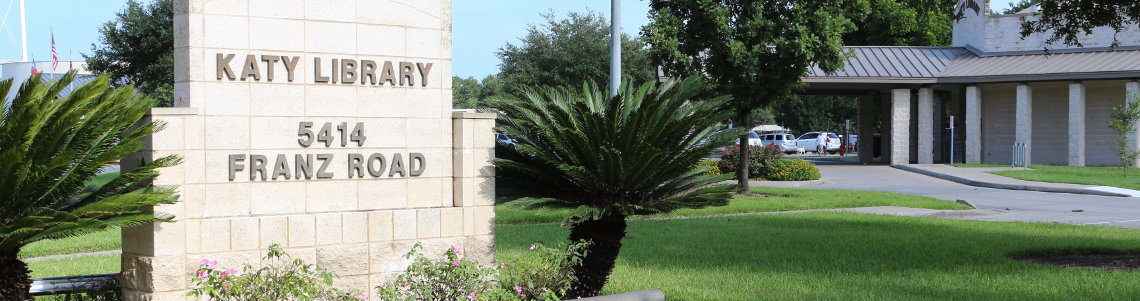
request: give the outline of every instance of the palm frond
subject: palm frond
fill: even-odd
[[[602,210],[668,210],[695,206],[723,204],[728,196],[722,189],[710,186],[726,177],[704,175],[695,164],[718,148],[729,144],[741,134],[740,130],[720,131],[720,121],[730,119],[731,111],[720,110],[730,101],[728,97],[698,99],[705,86],[698,76],[682,80],[671,80],[658,85],[649,83],[638,86],[623,83],[618,96],[610,97],[597,85],[588,83],[577,92],[564,88],[526,89],[523,98],[494,100],[489,105],[499,111],[498,130],[519,141],[513,146],[499,145],[496,150],[499,185],[510,186],[527,196],[557,199],[568,204],[583,205]]]

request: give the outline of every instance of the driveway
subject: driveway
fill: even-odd
[[[966,218],[968,219],[1002,221],[1032,221],[1103,225],[1134,228],[1140,228],[1140,198],[1127,198],[995,189],[970,186],[880,165],[857,165],[834,161],[814,160],[823,175],[823,183],[810,188],[824,189],[829,188],[841,189],[885,191],[938,198],[951,201],[966,200],[981,209],[992,210],[1001,214]]]

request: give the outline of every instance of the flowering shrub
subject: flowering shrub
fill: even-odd
[[[483,266],[476,262],[462,259],[462,251],[454,246],[446,251],[440,259],[433,260],[420,253],[422,246],[417,243],[405,258],[414,258],[413,263],[393,281],[384,283],[377,287],[377,297],[381,300],[536,300],[552,301],[560,300],[566,293],[574,279],[572,269],[575,265],[580,264],[586,244],[581,243],[568,246],[565,250],[535,244],[530,247],[531,252],[530,256],[489,267]]]
[[[721,175],[722,173],[718,165],[718,161],[708,160],[698,160],[697,168],[705,167],[706,169],[705,175]]]
[[[266,256],[267,266],[256,270],[250,265],[245,265],[240,273],[236,269],[220,267],[216,261],[203,260],[192,281],[195,287],[187,295],[206,297],[211,300],[356,300],[367,299],[367,295],[357,292],[342,291],[331,286],[336,275],[315,265],[305,263],[300,259],[288,260],[288,256],[278,244],[270,245]]]
[[[564,248],[547,247],[540,244],[532,244],[528,255],[500,265],[498,281],[502,284],[508,286],[523,299],[550,300],[561,300],[575,279],[572,268],[580,264],[586,248],[587,243],[582,242],[568,245]]]
[[[765,178],[774,181],[795,181],[818,180],[821,176],[819,171],[813,164],[802,159],[784,159],[776,161],[768,168]]]
[[[749,178],[761,178],[766,173],[769,166],[774,162],[781,159],[783,155],[782,150],[775,146],[764,147],[758,146],[750,146],[747,148],[750,153],[749,158]],[[722,157],[718,164],[720,171],[726,173],[736,173],[741,151],[739,145],[727,147],[722,153]]]

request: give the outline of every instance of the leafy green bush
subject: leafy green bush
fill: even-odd
[[[749,178],[761,178],[766,174],[769,166],[782,158],[784,153],[777,147],[748,146],[748,151],[750,152],[749,159]],[[727,147],[722,153],[722,157],[718,164],[720,171],[724,173],[735,173],[737,170],[737,165],[739,161],[741,151],[739,145]]]
[[[289,256],[276,244],[271,245],[265,259],[271,264],[256,270],[250,265],[246,264],[240,274],[236,269],[227,269],[219,267],[217,262],[204,259],[192,281],[195,287],[187,295],[205,297],[211,300],[263,300],[267,301],[282,300],[357,300],[368,299],[364,293],[343,291],[332,287],[336,275],[315,265],[305,263],[300,259],[287,260]]]
[[[819,171],[813,164],[802,159],[783,159],[775,161],[768,169],[764,177],[768,180],[775,181],[795,181],[818,180],[821,176]]]
[[[710,160],[699,160],[696,168],[702,168],[702,167],[706,169],[705,175],[712,175],[714,176],[722,174],[718,161]]]
[[[549,299],[556,300],[562,300],[570,286],[576,278],[573,272],[573,267],[581,263],[581,259],[584,255],[586,243],[577,243],[561,248],[546,247],[540,244],[532,244],[530,248],[531,252],[527,256],[510,261],[501,265],[498,278],[501,286],[509,286],[510,290],[514,291],[523,299],[534,297],[543,300]]]

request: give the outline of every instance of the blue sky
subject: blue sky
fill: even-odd
[[[454,74],[463,77],[473,76],[479,78],[498,72],[498,59],[494,53],[507,42],[516,43],[526,31],[528,24],[539,24],[543,22],[542,14],[551,12],[561,17],[572,11],[582,12],[588,9],[609,15],[610,0],[452,0],[453,12],[453,44]],[[56,44],[61,61],[69,60],[69,56],[82,61],[81,53],[90,53],[91,44],[98,41],[98,28],[105,22],[114,18],[115,14],[122,9],[127,0],[26,0],[29,52],[39,61],[50,61],[50,32],[54,29]],[[0,60],[20,60],[19,0],[0,0]],[[648,2],[644,0],[622,0],[623,32],[635,35],[647,21]],[[991,0],[991,7],[998,9],[1006,8],[1012,0]]]

